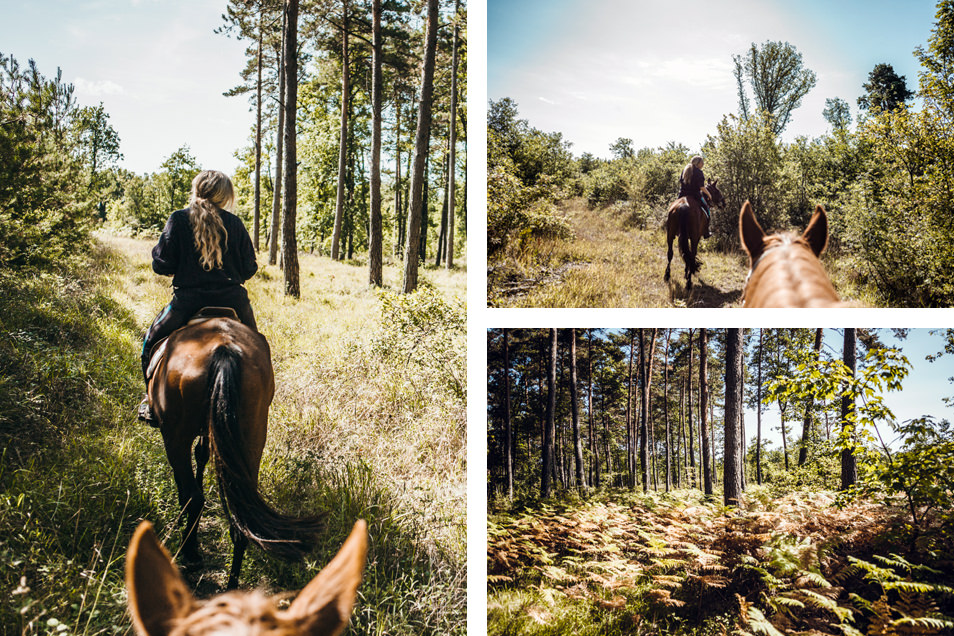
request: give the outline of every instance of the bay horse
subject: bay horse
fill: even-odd
[[[318,517],[295,518],[277,512],[263,499],[258,490],[259,469],[266,439],[268,410],[274,394],[275,386],[269,346],[264,336],[234,319],[226,317],[215,317],[205,320],[193,321],[171,334],[162,346],[164,353],[154,353],[148,395],[161,432],[167,457],[172,467],[180,507],[187,515],[181,551],[184,562],[201,565],[197,528],[204,504],[203,476],[206,464],[212,454],[224,511],[228,517],[233,553],[227,588],[236,588],[246,547],[250,541],[270,553],[289,560],[300,558],[311,549],[322,524]],[[195,469],[192,463],[192,450],[195,439]]]
[[[685,276],[687,289],[691,290],[692,286],[691,276],[698,271],[700,264],[697,258],[698,245],[707,223],[706,214],[694,199],[682,196],[670,205],[666,222],[668,248],[667,263],[664,279],[668,283],[671,276],[670,272],[673,255],[673,241],[677,235],[679,239],[679,250],[685,264]],[[725,205],[725,198],[717,187],[718,179],[709,180],[703,190],[703,195],[709,200],[710,212],[715,207],[722,209]]]
[[[828,238],[827,215],[823,206],[817,205],[809,223],[801,237],[791,233],[766,234],[755,217],[750,202],[746,201],[740,212],[739,225],[740,240],[749,256],[750,265],[742,295],[743,307],[765,308],[828,307],[843,306],[818,258],[826,247]]]
[[[284,597],[268,598],[260,592],[227,592],[204,602],[197,602],[148,521],[143,521],[134,534],[129,546],[126,563],[126,583],[129,607],[136,633],[140,636],[208,636],[227,634],[268,634],[272,636],[335,636],[341,633],[349,621],[366,559],[367,543],[366,522],[359,520],[335,557],[304,588],[287,609],[279,610],[276,601]]]

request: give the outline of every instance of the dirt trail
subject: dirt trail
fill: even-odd
[[[672,265],[672,281],[667,284],[663,279],[667,258],[666,236],[660,221],[633,219],[633,214],[614,210],[591,210],[581,201],[571,201],[560,206],[575,233],[575,239],[569,242],[543,241],[532,244],[516,258],[495,263],[488,268],[489,305],[503,307],[739,307],[746,271],[745,259],[741,254],[710,251],[707,240],[700,244],[699,258],[704,264],[693,280],[692,293],[687,293],[684,282],[684,263],[675,244]]]

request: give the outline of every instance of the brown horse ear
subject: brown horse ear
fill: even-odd
[[[802,237],[809,245],[815,255],[819,257],[827,245],[828,235],[827,215],[823,205],[818,204],[807,228],[803,233]]]
[[[365,521],[358,520],[349,536],[335,557],[302,591],[287,610],[287,616],[296,621],[301,634],[312,636],[323,636],[340,634],[348,624],[364,568],[367,548],[367,530]]]
[[[756,219],[750,202],[746,200],[740,213],[739,226],[740,240],[743,246],[749,254],[752,261],[753,262],[761,256],[764,246],[764,241],[765,233]]]
[[[141,636],[164,636],[172,630],[172,621],[190,615],[194,605],[194,599],[168,553],[156,536],[150,523],[144,520],[135,532],[129,546],[126,563],[126,582],[129,608],[137,634]]]

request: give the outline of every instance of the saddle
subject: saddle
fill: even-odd
[[[229,318],[235,320],[239,320],[237,313],[233,308],[227,307],[203,307],[191,318],[187,322],[185,326],[196,324],[206,321],[213,318]],[[150,380],[159,364],[164,357],[168,340],[168,336],[158,342],[154,347],[150,355],[150,360],[146,374],[146,382]]]

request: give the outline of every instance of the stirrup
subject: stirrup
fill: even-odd
[[[137,411],[137,416],[138,420],[143,422],[152,427],[157,428],[159,427],[159,423],[152,410],[147,395],[139,405]]]

